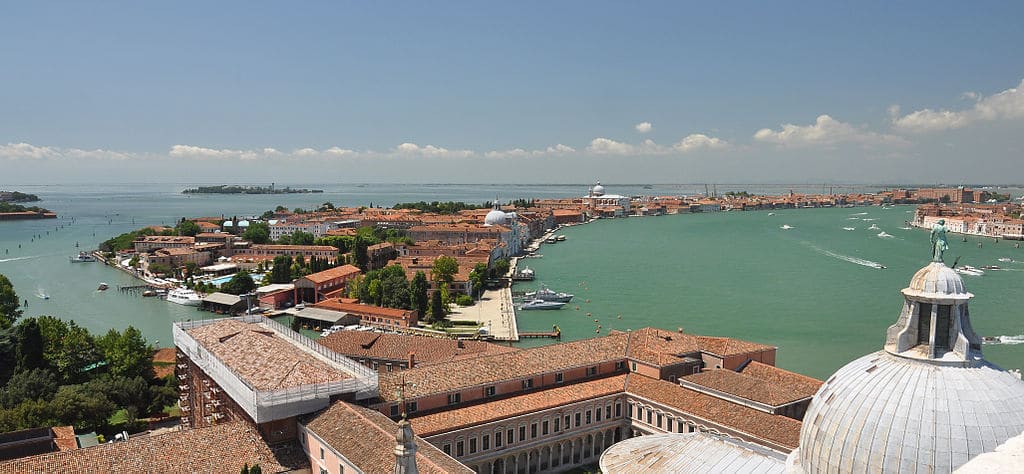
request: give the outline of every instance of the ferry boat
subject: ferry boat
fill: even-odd
[[[199,306],[201,302],[200,296],[194,291],[190,289],[179,287],[168,291],[166,299],[169,302],[187,306]]]
[[[76,256],[69,257],[71,263],[75,263],[94,262],[96,261],[95,257],[86,252],[82,251]]]
[[[575,295],[562,292],[556,292],[541,284],[537,291],[524,293],[527,299],[536,300],[536,299],[553,302],[569,303]]]
[[[532,299],[521,304],[519,309],[524,310],[554,310],[561,309],[566,303],[563,302],[547,301],[540,299]]]
[[[512,279],[516,281],[532,281],[535,277],[535,272],[527,266],[524,266],[523,270],[519,270],[512,275]]]

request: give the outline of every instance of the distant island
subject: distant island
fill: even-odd
[[[295,194],[318,193],[323,193],[323,190],[309,189],[296,189],[288,187],[278,188],[273,185],[267,186],[249,186],[227,185],[201,186],[184,190],[182,193],[187,194]]]
[[[20,203],[35,202],[40,200],[38,196],[33,194],[23,193],[15,191],[0,191],[0,202],[9,202]]]
[[[45,218],[55,218],[58,216],[50,210],[34,206],[28,207],[3,201],[0,201],[0,220],[44,219]]]

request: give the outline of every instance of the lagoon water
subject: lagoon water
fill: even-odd
[[[899,292],[929,259],[927,232],[902,229],[913,206],[890,208],[821,209],[719,213],[606,220],[562,230],[568,241],[541,247],[543,258],[522,260],[537,272],[538,281],[515,287],[522,290],[543,282],[554,289],[577,294],[575,301],[559,311],[521,312],[519,318],[520,330],[549,330],[555,323],[569,340],[594,336],[599,324],[601,333],[650,326],[745,339],[779,346],[779,366],[822,379],[851,359],[880,348],[886,327],[894,322],[903,302]],[[313,208],[328,200],[338,206],[387,205],[405,201],[459,200],[478,203],[498,196],[501,200],[577,196],[586,192],[586,185],[428,185],[372,184],[292,185],[326,190],[323,194],[267,195],[182,195],[183,184],[37,186],[7,185],[0,188],[38,194],[44,201],[34,204],[57,211],[59,219],[0,222],[0,272],[11,278],[20,297],[28,302],[26,316],[47,314],[73,320],[96,332],[133,325],[159,346],[170,346],[170,323],[178,319],[206,317],[210,314],[155,299],[117,292],[117,286],[138,284],[132,277],[98,263],[71,264],[67,258],[79,249],[91,249],[107,238],[145,225],[172,224],[183,216],[250,216],[278,206]],[[1024,301],[1024,249],[1015,249],[1012,242],[971,238],[965,243],[952,234],[947,260],[975,266],[995,264],[1005,268],[979,277],[963,276],[972,294],[972,322],[980,335],[1024,335],[1021,306]],[[703,193],[704,185],[608,186],[608,191],[621,194],[674,195]],[[984,350],[990,360],[1006,368],[1024,367],[1024,344],[986,344]],[[738,187],[753,192],[821,192],[820,186]],[[95,291],[101,281],[112,285],[107,292]],[[40,290],[52,297],[46,301],[33,295]],[[1016,262],[997,262],[1004,256]]]

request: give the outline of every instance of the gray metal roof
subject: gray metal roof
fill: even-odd
[[[308,307],[300,310],[293,308],[286,310],[285,313],[300,317],[300,318],[311,319],[331,323],[335,323],[339,321],[349,314],[345,312]]]
[[[241,302],[241,298],[239,296],[220,292],[215,292],[203,298],[203,302],[207,302],[211,303],[227,305],[232,306]]]
[[[603,453],[600,459],[601,472],[608,474],[653,473],[715,473],[785,473],[785,460],[780,454],[752,444],[695,432],[696,433],[651,435],[628,439],[614,445]]]

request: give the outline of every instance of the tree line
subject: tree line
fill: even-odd
[[[0,432],[48,426],[73,425],[77,430],[111,432],[132,427],[139,417],[160,412],[177,399],[174,376],[159,380],[154,375],[152,361],[153,349],[138,330],[130,326],[122,331],[112,329],[101,335],[95,335],[71,321],[66,321],[50,316],[23,319],[17,295],[7,277],[0,274]],[[124,410],[126,426],[112,426],[110,421],[113,414]]]

